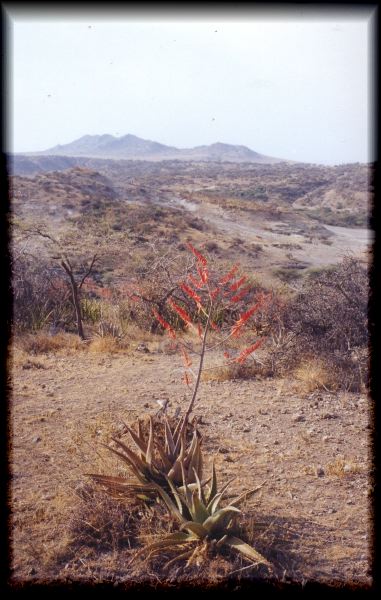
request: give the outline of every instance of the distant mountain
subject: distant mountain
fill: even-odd
[[[38,156],[93,157],[107,159],[117,159],[159,161],[164,160],[207,161],[250,162],[268,164],[286,162],[281,159],[261,155],[245,146],[220,143],[195,147],[190,149],[181,149],[156,142],[142,139],[136,136],[129,134],[118,138],[106,133],[105,135],[86,135],[68,144],[56,146],[44,151],[28,153],[22,153],[27,156]]]

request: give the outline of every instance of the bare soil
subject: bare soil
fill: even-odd
[[[371,495],[370,401],[366,393],[333,393],[326,391],[302,392],[291,379],[257,379],[246,380],[206,381],[202,383],[194,414],[200,417],[199,426],[204,436],[204,451],[210,462],[213,456],[222,481],[234,477],[232,493],[252,488],[264,482],[262,490],[242,509],[254,528],[258,549],[276,565],[278,577],[302,583],[309,581],[332,585],[371,586],[371,544],[372,540]],[[102,445],[121,424],[158,411],[158,399],[169,398],[171,415],[178,406],[184,407],[188,391],[181,382],[180,363],[177,357],[159,352],[152,348],[150,352],[131,351],[127,354],[96,354],[83,350],[30,357],[16,352],[10,371],[13,389],[10,401],[11,423],[11,514],[12,583],[108,580],[127,583],[132,574],[125,565],[134,549],[98,549],[96,561],[83,545],[70,553],[72,541],[69,525],[78,509],[78,498],[75,491],[89,481],[85,474],[91,472],[116,474],[121,470],[118,461]]]

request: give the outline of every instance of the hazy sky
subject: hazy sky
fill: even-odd
[[[99,14],[89,9],[79,14],[22,10],[16,11],[5,3],[8,19],[9,112],[8,116],[10,149],[18,152],[40,150],[69,142],[86,134],[134,135],[183,148],[218,142],[245,145],[262,154],[306,162],[333,164],[371,161],[372,93],[371,51],[375,42],[372,33],[372,7],[358,14],[349,8],[329,14],[323,8],[312,16],[307,10],[261,13],[250,12],[225,15],[216,11],[206,15],[165,14],[161,16],[147,10],[141,14],[125,12]]]

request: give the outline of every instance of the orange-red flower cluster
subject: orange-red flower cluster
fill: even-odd
[[[181,346],[181,350],[183,358],[184,366],[187,368],[191,366],[192,365],[192,361],[185,349],[182,347]]]
[[[239,267],[239,265],[237,264],[235,265],[234,265],[227,275],[220,279],[219,283],[222,284],[224,284],[231,280],[233,278]]]
[[[193,247],[191,243],[189,243],[187,244],[191,251],[195,256],[196,257],[198,262],[205,266],[207,265],[207,259],[198,251]]]
[[[202,306],[201,298],[197,293],[184,283],[181,283],[180,286],[186,294],[190,297],[196,302],[198,306]]]
[[[241,364],[245,362],[249,355],[251,355],[254,351],[258,349],[263,342],[262,338],[255,343],[242,351],[239,356],[235,359],[234,358],[234,362],[237,362]]]
[[[230,300],[232,302],[237,302],[241,300],[251,289],[251,286],[249,285],[244,288],[237,294],[231,297]]]
[[[198,280],[191,274],[189,274],[188,277],[189,279],[192,283],[197,289],[202,289],[204,286],[204,281],[203,283],[202,279]]]
[[[168,301],[171,306],[177,313],[185,323],[192,325],[193,325],[191,317],[188,314],[185,310],[175,303],[173,299],[171,297]]]
[[[238,290],[239,287],[247,280],[247,276],[244,276],[234,283],[229,287],[229,291],[233,292]]]
[[[243,326],[252,315],[259,309],[262,304],[261,300],[260,302],[258,302],[252,307],[247,311],[241,315],[240,319],[234,324],[231,331],[231,335],[234,336],[238,336]]]
[[[171,338],[175,339],[177,337],[176,336],[175,332],[167,321],[154,309],[152,309],[153,314],[162,326],[163,328],[167,330]]]

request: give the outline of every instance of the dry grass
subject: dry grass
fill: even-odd
[[[123,349],[122,345],[117,338],[112,336],[108,335],[106,336],[98,336],[91,340],[88,346],[88,351],[96,353],[114,353],[118,352]]]
[[[351,460],[347,460],[343,458],[338,458],[331,462],[326,465],[326,473],[331,476],[344,477],[353,474],[361,473],[362,471],[360,465],[355,462]]]
[[[68,333],[59,333],[55,335],[48,335],[50,334],[40,332],[35,334],[30,334],[18,337],[15,341],[15,347],[29,355],[36,355],[52,353],[63,351],[66,353],[74,353],[80,350],[85,349],[86,345],[81,341],[77,335]]]
[[[303,360],[295,370],[293,374],[295,378],[295,385],[298,392],[305,393],[309,393],[321,389],[328,391],[336,387],[333,373],[328,367],[323,360],[315,358],[312,359]]]
[[[201,377],[202,381],[212,381],[219,382],[243,379],[250,379],[255,378],[258,374],[258,366],[254,363],[246,365],[244,364],[233,363],[228,365],[223,365],[212,367],[204,370]]]

